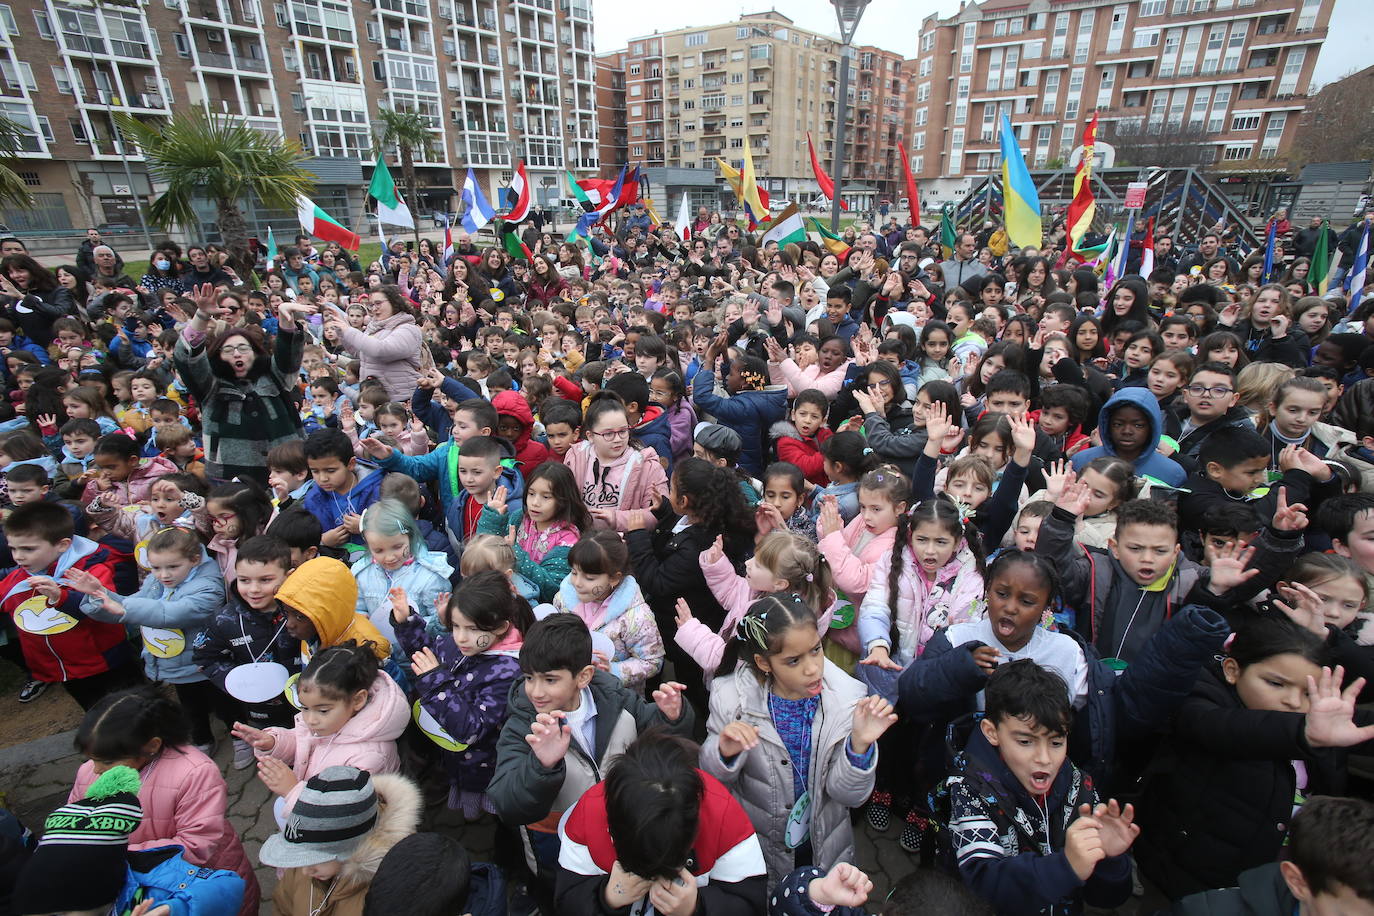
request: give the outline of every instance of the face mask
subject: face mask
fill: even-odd
[[[154,266],[159,270],[168,270],[171,266],[169,261],[165,260],[158,260],[154,262]]]

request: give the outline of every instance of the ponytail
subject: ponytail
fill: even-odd
[[[967,520],[962,518],[958,505],[949,497],[942,493],[915,506],[898,520],[888,579],[888,600],[890,623],[889,639],[893,655],[898,644],[898,596],[900,579],[910,545],[908,541],[918,525],[927,522],[933,522],[941,526],[956,540],[955,556],[965,545],[973,558],[979,575],[985,575],[985,562],[979,533],[970,516]]]

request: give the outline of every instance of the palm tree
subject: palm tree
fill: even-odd
[[[198,108],[184,111],[153,126],[123,113],[115,114],[119,129],[140,147],[155,178],[167,184],[167,190],[149,206],[148,214],[152,221],[167,228],[177,223],[188,227],[196,222],[193,203],[197,196],[205,196],[215,203],[222,241],[241,277],[251,277],[252,262],[247,249],[247,227],[240,202],[254,195],[267,208],[295,210],[298,195],[309,195],[316,179],[302,164],[309,158],[296,142],[258,131],[237,118],[210,113]]]
[[[432,133],[429,119],[417,112],[380,109],[373,134],[375,153],[381,155],[393,145],[398,151],[403,179],[407,188],[409,205],[418,208],[418,184],[414,161],[416,152],[427,158],[434,138]],[[414,229],[416,250],[419,246],[419,229],[416,221]]]
[[[25,139],[32,131],[17,122],[6,117],[0,117],[0,206],[9,206],[21,209],[30,209],[34,202],[25,182],[14,169],[20,162],[15,154],[24,148]]]

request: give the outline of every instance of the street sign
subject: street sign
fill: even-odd
[[[1144,182],[1132,182],[1128,184],[1124,204],[1127,209],[1139,209],[1143,208],[1148,187],[1148,183]]]

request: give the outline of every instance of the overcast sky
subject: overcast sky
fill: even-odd
[[[742,3],[738,0],[698,0],[646,3],[641,0],[594,0],[595,42],[598,51],[619,50],[632,38],[698,24],[714,24],[732,21],[742,14],[775,8],[766,0],[755,3]],[[860,23],[855,43],[870,44],[914,58],[916,52],[921,19],[934,12],[948,17],[958,10],[958,0],[872,0]],[[1340,26],[1333,28],[1318,63],[1315,79],[1317,86],[1368,65],[1368,49],[1374,45],[1374,17],[1367,15],[1368,0],[1337,0],[1332,21]],[[800,27],[832,35],[838,35],[833,6],[826,0],[788,0],[783,9]],[[1356,13],[1361,6],[1366,6],[1366,13]]]

